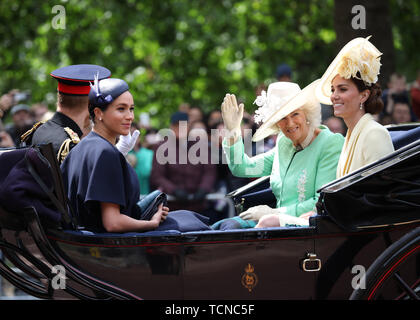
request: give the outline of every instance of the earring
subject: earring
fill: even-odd
[[[307,123],[309,126],[310,122],[311,121],[306,121],[306,125]]]
[[[360,110],[364,109],[363,108],[363,103],[361,101],[360,106]]]

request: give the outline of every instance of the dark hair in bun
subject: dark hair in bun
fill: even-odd
[[[376,83],[369,86],[365,84],[363,80],[358,79],[354,77],[350,78],[357,87],[359,92],[361,92],[365,90],[369,90],[370,94],[368,98],[365,102],[364,104],[364,108],[366,113],[374,114],[378,114],[383,110],[384,106],[384,105],[383,101],[381,97],[382,95],[382,90],[378,81]]]

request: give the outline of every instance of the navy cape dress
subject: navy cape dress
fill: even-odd
[[[120,212],[136,219],[140,218],[140,210],[137,204],[140,197],[140,188],[136,172],[114,145],[101,136],[94,132],[90,132],[87,136],[80,141],[70,152],[61,166],[64,184],[71,205],[77,214],[81,225],[91,232],[106,232],[102,222],[100,202],[108,202],[118,204],[120,208]],[[178,230],[184,232],[188,231],[209,230],[208,218],[192,211],[178,210],[169,213],[167,218],[156,230]]]

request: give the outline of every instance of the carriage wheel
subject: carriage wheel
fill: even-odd
[[[365,288],[360,288],[353,291],[350,299],[355,300],[420,300],[420,226],[413,230],[394,243],[383,252],[368,269],[365,280]]]

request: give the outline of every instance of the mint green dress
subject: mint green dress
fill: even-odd
[[[323,125],[319,127],[321,131],[312,143],[304,149],[297,152],[291,141],[281,133],[277,137],[276,147],[262,154],[250,158],[245,154],[243,142],[241,138],[232,146],[227,145],[226,140],[223,141],[223,147],[229,167],[233,175],[241,177],[260,177],[270,175],[270,186],[277,200],[277,208],[283,208],[283,212],[298,217],[304,213],[314,210],[319,195],[316,191],[324,185],[336,178],[336,169],[345,137],[340,134],[331,132],[327,127]]]

